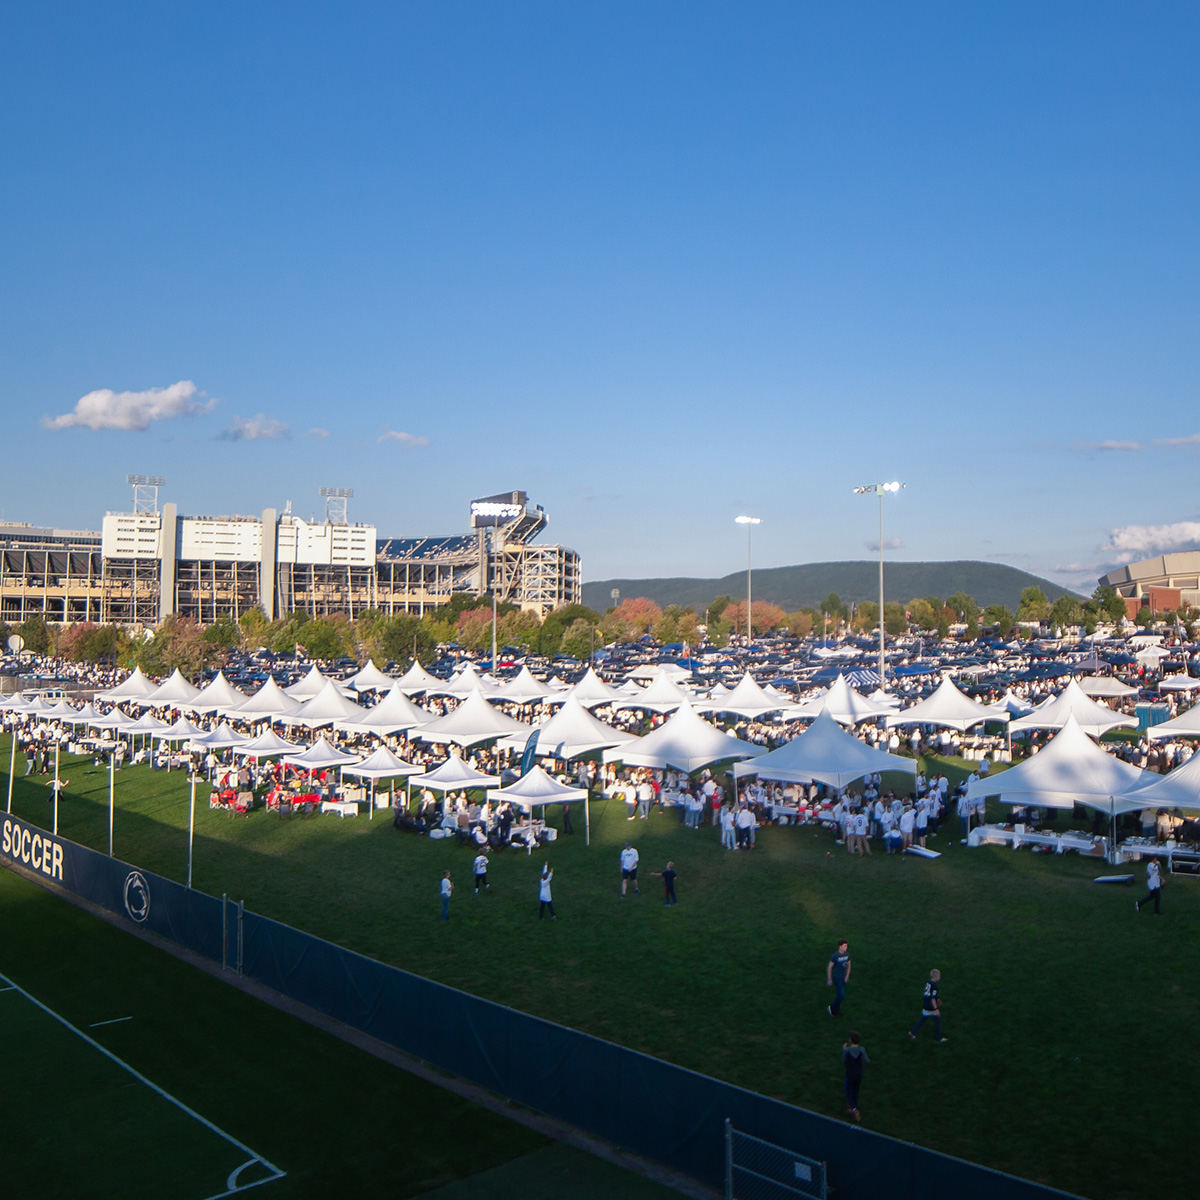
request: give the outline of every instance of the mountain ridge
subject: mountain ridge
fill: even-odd
[[[1015,611],[1023,587],[1039,587],[1050,601],[1077,594],[1044,578],[1004,564],[967,559],[929,562],[886,562],[884,573],[885,600],[906,602],[916,597],[935,596],[942,599],[958,591],[972,596],[981,607],[1000,603]],[[753,599],[772,602],[788,611],[815,607],[833,591],[848,603],[878,599],[878,561],[850,560],[754,569],[753,576]],[[701,611],[721,594],[740,600],[746,597],[746,571],[739,571],[714,579],[679,577],[603,580],[583,583],[583,603],[601,612],[612,606],[611,590],[619,588],[621,599],[645,596],[664,607],[671,603]]]

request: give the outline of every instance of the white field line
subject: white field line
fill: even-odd
[[[286,1173],[146,1077],[46,1005],[0,973],[1,992],[15,991],[152,1091],[225,1141],[248,1155],[249,1160],[230,1174],[226,1182],[227,1190],[207,1199],[216,1200],[283,1177]],[[236,1178],[246,1167],[254,1163],[260,1164],[271,1174],[266,1178],[241,1186],[236,1185]]]

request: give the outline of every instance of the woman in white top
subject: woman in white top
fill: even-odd
[[[548,909],[553,921],[557,919],[552,899],[551,884],[553,872],[548,863],[544,863],[539,882],[539,920],[543,919],[545,913]]]

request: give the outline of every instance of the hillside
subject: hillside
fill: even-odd
[[[1023,588],[1038,586],[1051,601],[1071,592],[1057,584],[1007,565],[977,561],[963,560],[940,562],[891,562],[885,564],[885,599],[904,601],[917,597],[934,596],[943,599],[958,591],[972,596],[980,606],[1003,604],[1015,611]],[[758,569],[753,574],[753,599],[773,602],[788,611],[816,606],[832,591],[849,603],[878,598],[878,563],[869,561],[844,561]],[[719,594],[745,599],[747,574],[741,570],[718,579],[679,578],[617,579],[584,583],[583,602],[601,612],[612,606],[611,590],[618,588],[622,598],[647,597],[664,606],[674,603],[700,611]]]

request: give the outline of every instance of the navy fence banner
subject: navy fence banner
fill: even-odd
[[[6,814],[0,817],[0,863],[6,860],[40,875],[46,880],[137,925],[211,960],[222,961],[222,902],[163,877],[114,859]]]
[[[1068,1195],[810,1112],[405,972],[209,896],[55,836],[9,815],[0,817],[0,865],[12,863],[177,944],[224,965],[223,938],[228,920],[229,965],[265,986],[442,1069],[692,1177],[720,1191],[724,1183],[725,1121],[743,1132],[828,1164],[828,1183],[843,1200],[1035,1200]]]

